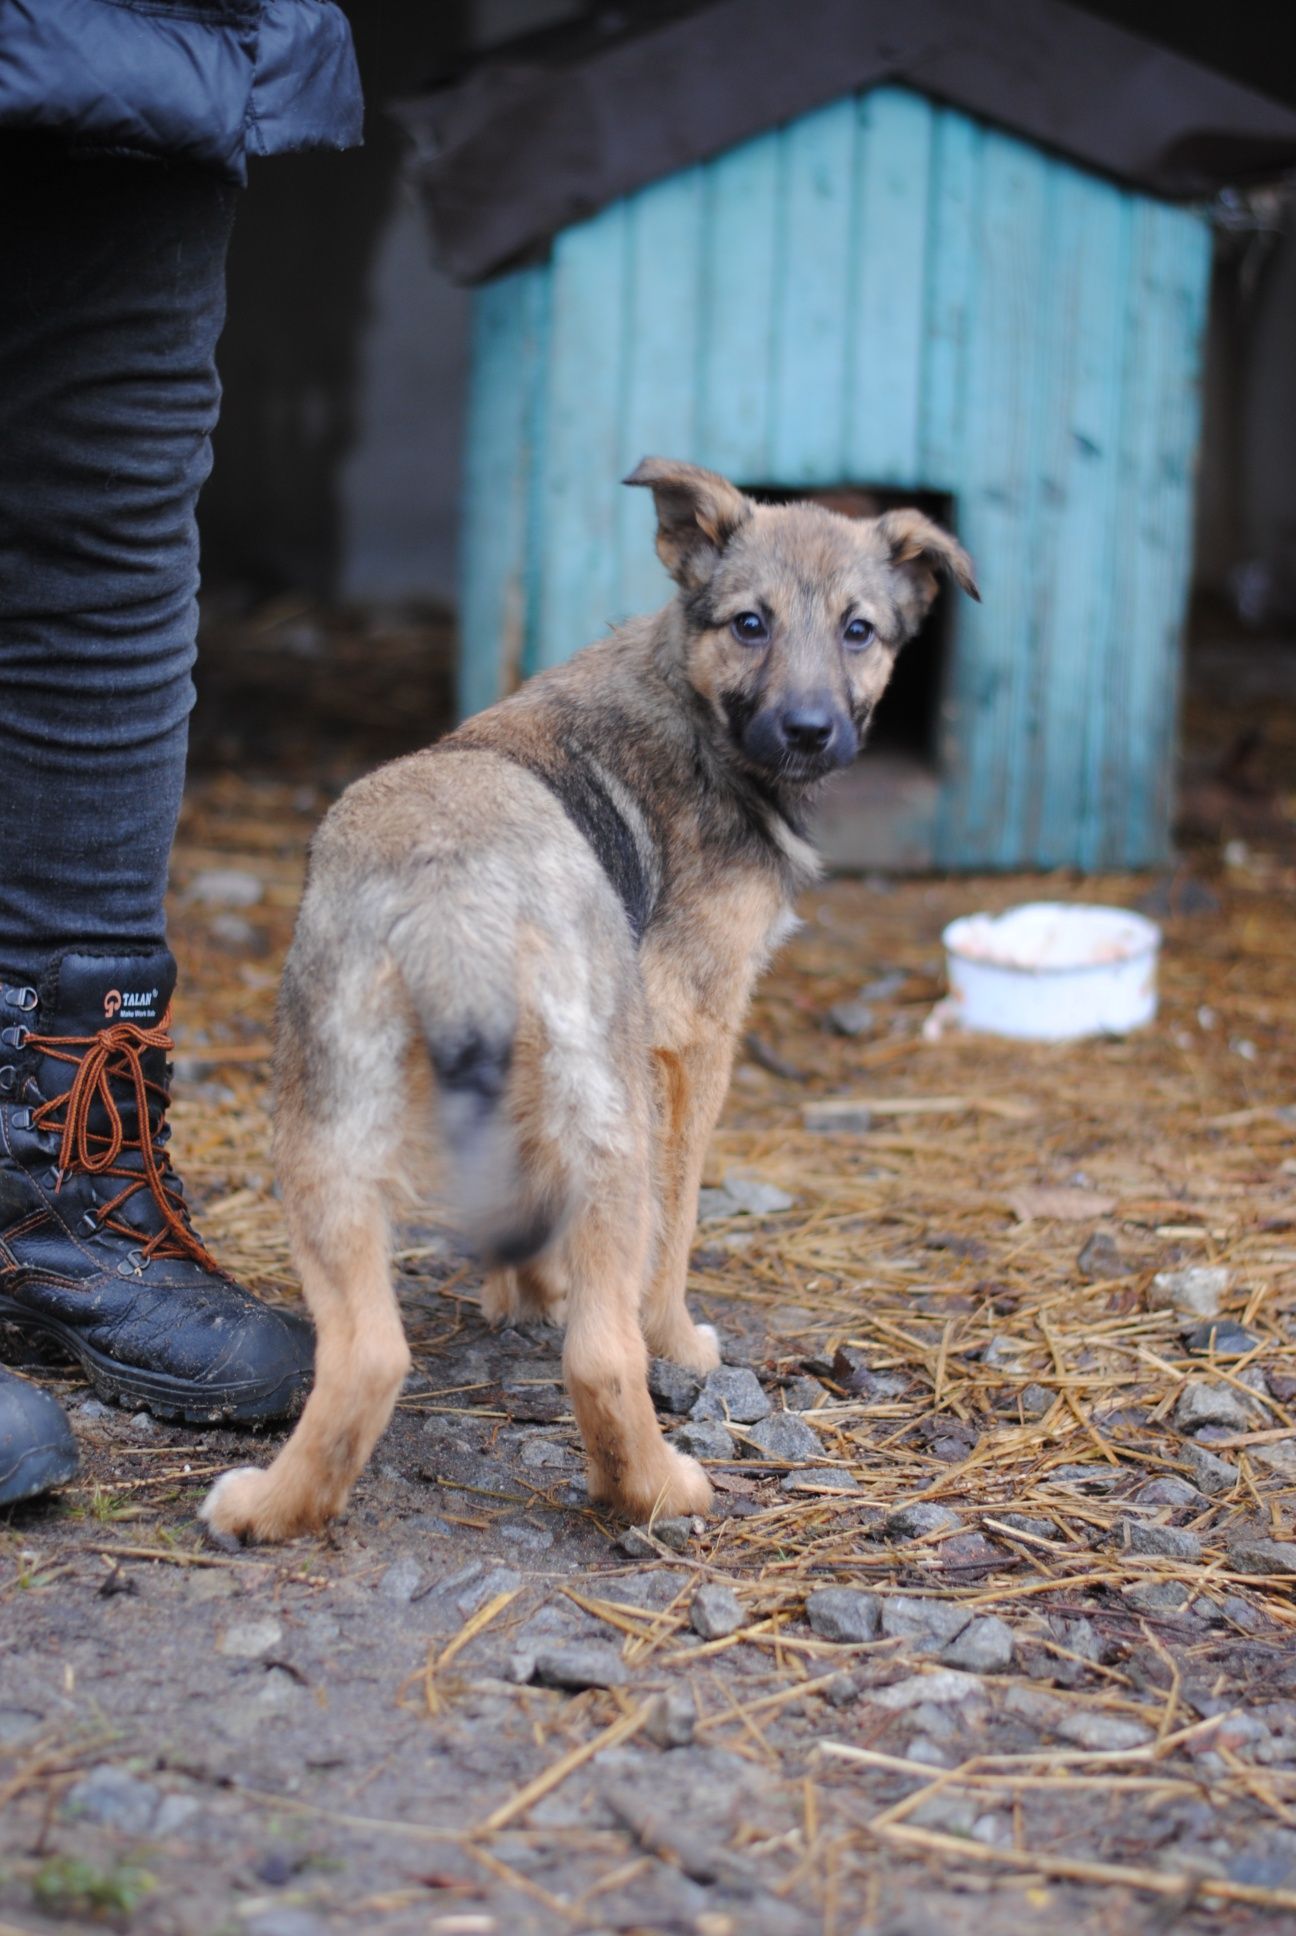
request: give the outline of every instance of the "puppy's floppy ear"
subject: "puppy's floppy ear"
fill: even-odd
[[[688,463],[648,456],[622,481],[631,486],[645,486],[652,489],[658,522],[656,549],[669,574],[685,589],[694,589],[705,583],[716,560],[736,530],[752,516],[752,502],[719,474]]]
[[[972,599],[981,602],[971,558],[952,536],[917,509],[906,508],[886,512],[877,520],[877,529],[889,552],[891,565],[910,569],[925,608],[935,596],[937,573],[945,570]]]

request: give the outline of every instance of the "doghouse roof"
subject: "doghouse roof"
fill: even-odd
[[[1208,68],[1056,0],[796,0],[693,0],[693,4],[656,5],[647,21],[624,12],[517,40],[486,57],[457,83],[401,106],[439,260],[458,279],[473,282],[535,255],[553,235],[624,195],[853,91],[885,83],[908,85],[1156,196],[1191,199],[1296,166],[1296,112]]]

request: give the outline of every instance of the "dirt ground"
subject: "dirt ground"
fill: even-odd
[[[730,1370],[702,1393],[658,1375],[664,1425],[704,1446],[718,1488],[715,1518],[630,1533],[588,1505],[553,1332],[488,1331],[472,1274],[438,1230],[409,1231],[399,1269],[416,1370],[347,1517],[329,1538],[231,1558],[203,1546],[195,1511],[213,1475],[275,1445],[105,1409],[65,1367],[36,1367],[66,1402],[83,1454],[78,1482],[0,1523],[0,1932],[115,1927],[157,1936],[318,1936],[336,1930],[476,1936],[624,1931],[699,1936],[1089,1936],[1296,1929],[1296,1030],[1296,706],[1259,673],[1240,698],[1235,663],[1205,657],[1191,707],[1184,864],[1161,878],[833,882],[806,898],[804,925],[764,984],[712,1156],[693,1261],[694,1312],[719,1326]],[[351,770],[420,731],[420,631],[349,640],[355,665],[399,661],[397,686],[327,708],[328,629],[285,607],[247,632],[262,683],[250,735],[235,731],[248,687],[213,679],[174,874],[178,1054],[177,1149],[209,1241],[263,1295],[295,1296],[268,1166],[264,1106],[273,997],[312,824]],[[1144,905],[1165,925],[1161,1015],[1137,1037],[1053,1049],[922,1033],[940,986],[940,928],[957,913],[1043,894]]]

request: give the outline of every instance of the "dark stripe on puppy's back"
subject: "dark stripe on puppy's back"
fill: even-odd
[[[577,745],[560,741],[550,762],[502,748],[496,749],[531,772],[548,787],[593,850],[623,906],[636,943],[640,941],[651,919],[656,899],[655,884],[632,828],[585,752]]]

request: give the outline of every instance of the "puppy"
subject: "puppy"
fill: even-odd
[[[276,1164],[296,1262],[317,1331],[316,1382],[299,1424],[269,1469],[232,1470],[211,1489],[202,1514],[218,1538],[273,1542],[320,1526],[340,1510],[387,1422],[411,1362],[392,1285],[390,1215],[402,1193],[424,1201],[435,1177],[486,1271],[483,1306],[494,1321],[541,1315],[565,1322],[564,1374],[588,1459],[590,1495],[632,1518],[706,1511],[712,1492],[702,1467],[664,1441],[646,1383],[648,1351],[704,1373],[720,1361],[715,1335],[686,1309],[686,1275],[704,1154],[726,1091],[734,1045],[757,974],[792,924],[791,901],[818,871],[804,823],[817,786],[856,757],[901,645],[918,629],[944,571],[977,598],[971,561],[953,538],[913,509],[855,521],[813,505],[758,506],[717,473],[650,457],[626,481],[654,492],[658,552],[679,590],[662,612],[629,622],[421,753],[394,761],[352,786],[321,824],[281,993],[276,1048]]]

